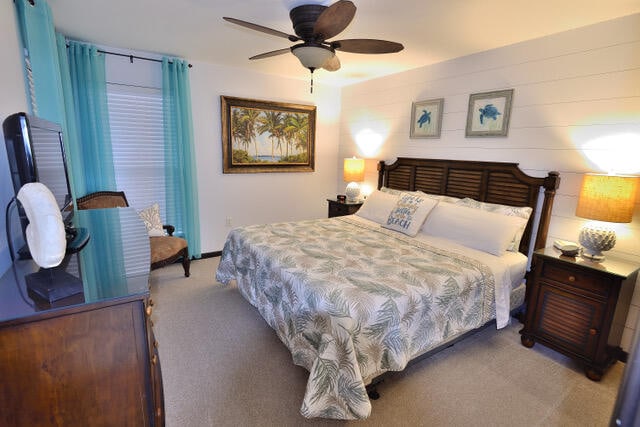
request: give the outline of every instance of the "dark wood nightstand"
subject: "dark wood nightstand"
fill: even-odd
[[[603,262],[597,263],[578,257],[564,257],[555,248],[545,248],[535,252],[533,256],[533,267],[527,282],[527,308],[524,328],[520,331],[522,344],[528,348],[538,342],[583,363],[587,377],[598,382],[607,368],[623,355],[620,343],[640,266],[608,255]]]
[[[327,199],[328,203],[328,218],[334,217],[354,214],[362,206],[363,202],[360,201],[356,202],[340,202],[336,200],[332,199]]]

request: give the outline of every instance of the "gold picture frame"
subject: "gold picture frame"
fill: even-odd
[[[316,110],[315,106],[221,96],[222,141],[223,151],[223,173],[311,172],[315,170],[315,132]]]

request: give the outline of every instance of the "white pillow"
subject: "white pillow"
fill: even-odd
[[[520,224],[507,250],[515,252],[519,251],[520,242],[532,211],[532,208],[527,206],[523,207],[518,207],[507,205],[497,204],[482,202],[469,198],[464,198],[455,203],[457,204],[490,212],[507,216],[516,217],[521,219]]]
[[[364,203],[355,214],[361,217],[375,222],[381,224],[385,224],[392,209],[394,209],[399,196],[390,193],[382,192],[377,189],[366,198]]]
[[[499,256],[503,255],[511,242],[516,231],[520,224],[520,217],[506,216],[490,212],[449,203],[439,203],[428,216],[421,231],[433,236],[446,238],[462,245]]]
[[[428,193],[421,191],[409,191],[393,189],[385,187],[381,187],[380,191],[391,194],[399,195],[403,194],[424,195],[436,200],[449,203],[455,203],[461,200],[460,198],[445,195],[441,195]]]
[[[386,223],[383,223],[383,227],[393,230],[398,231],[413,237],[417,234],[428,215],[434,207],[438,204],[437,200],[430,198],[425,195],[420,195],[404,193],[399,196],[395,206],[388,216]]]
[[[164,236],[165,234],[160,216],[159,204],[155,203],[155,204],[140,211],[138,213],[140,217],[143,221],[147,229],[149,236],[153,237],[156,236]]]

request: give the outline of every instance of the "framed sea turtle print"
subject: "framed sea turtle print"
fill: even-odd
[[[507,136],[508,132],[511,109],[514,89],[496,91],[472,94],[470,95],[469,99],[467,119],[465,137],[480,137]]]
[[[410,138],[439,138],[441,133],[441,128],[444,98],[438,98],[412,103],[411,119],[410,134]]]

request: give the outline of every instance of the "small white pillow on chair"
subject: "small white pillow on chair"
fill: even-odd
[[[143,221],[147,229],[148,233],[150,237],[165,236],[165,233],[160,215],[160,211],[158,203],[156,203],[138,212],[140,217]]]

